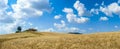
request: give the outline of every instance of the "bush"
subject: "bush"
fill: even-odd
[[[31,29],[29,29],[24,31],[37,31],[37,29],[29,28]]]
[[[18,25],[16,33],[20,33],[22,29],[20,25],[19,27]]]
[[[83,33],[75,32],[69,32],[69,34],[81,34]]]

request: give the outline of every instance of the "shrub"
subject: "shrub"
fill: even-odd
[[[20,33],[22,29],[20,25],[19,27],[18,25],[16,33]]]
[[[27,30],[24,31],[37,31],[37,29],[31,28]]]
[[[75,32],[69,32],[69,34],[81,34],[83,33]]]

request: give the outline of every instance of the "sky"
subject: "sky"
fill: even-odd
[[[39,31],[44,32],[42,31],[49,32],[78,32],[88,34],[90,33],[103,32],[120,31],[120,0],[0,0],[0,34],[8,34],[13,33],[15,32],[17,27],[20,26],[22,27],[22,30],[25,30],[29,28],[34,28],[38,30]]]

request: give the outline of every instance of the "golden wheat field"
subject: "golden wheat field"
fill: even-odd
[[[24,32],[22,33],[9,34],[5,35],[0,35],[0,49],[120,49],[120,32],[116,32],[104,33],[88,34],[64,34],[60,33],[44,32]]]

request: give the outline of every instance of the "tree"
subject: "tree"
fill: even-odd
[[[22,30],[21,26],[18,26],[17,29],[16,33],[22,32],[20,31]]]

